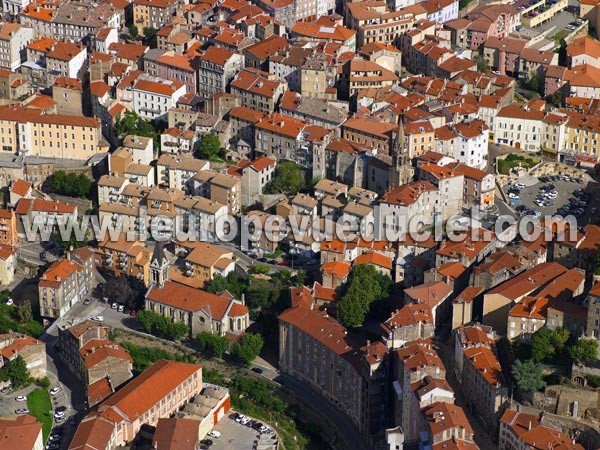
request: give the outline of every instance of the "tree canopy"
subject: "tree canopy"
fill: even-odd
[[[203,135],[200,141],[200,143],[195,153],[195,157],[199,159],[215,160],[219,160],[221,155],[221,144],[216,134],[212,132]]]
[[[61,170],[57,170],[50,178],[50,190],[55,193],[68,196],[77,197],[89,197],[92,183],[86,174],[82,173],[77,174],[72,172],[67,173]]]
[[[0,380],[6,381],[9,380],[15,389],[25,386],[28,382],[30,377],[29,371],[24,360],[19,354],[17,357],[13,359],[6,365],[0,368]]]
[[[241,362],[247,366],[249,366],[252,362],[260,353],[264,344],[263,338],[260,334],[248,333],[243,336],[239,341],[234,343],[231,348],[231,354],[238,358]]]
[[[117,118],[116,123],[114,128],[115,134],[121,137],[124,137],[128,135],[134,135],[148,137],[153,139],[154,150],[156,151],[160,142],[160,136],[158,130],[153,126],[151,122],[147,121],[140,117],[133,111],[126,111],[123,116],[119,115]]]
[[[569,338],[569,331],[565,328],[558,328],[553,330],[543,327],[533,334],[531,342],[532,352],[532,356],[535,361],[539,362],[556,357],[563,356],[566,350],[566,345]]]
[[[392,283],[390,278],[380,273],[371,265],[359,265],[353,269],[349,276],[348,287],[345,293],[339,302],[337,307],[338,319],[340,323],[346,327],[357,327],[362,325],[373,304],[389,297],[389,290]]]
[[[239,278],[236,273],[231,272],[225,277],[217,274],[213,279],[206,284],[205,289],[212,293],[218,294],[226,290],[230,292],[236,299],[240,299],[242,295],[246,290],[248,286],[247,282],[244,281]]]
[[[284,161],[277,165],[273,178],[265,187],[265,193],[270,194],[284,193],[288,195],[292,195],[298,193],[305,185],[305,176],[301,167],[295,163],[288,161]]]
[[[257,309],[268,308],[277,302],[280,295],[280,288],[275,284],[266,280],[258,279],[259,280],[254,280],[248,288],[247,293],[248,303],[251,308]]]
[[[598,357],[598,341],[594,339],[582,339],[577,340],[577,343],[569,348],[569,353],[572,359],[579,362],[590,362],[595,361]]]
[[[520,360],[516,360],[512,367],[511,372],[520,390],[527,392],[537,391],[544,388],[546,384],[542,379],[543,371],[541,364],[537,363],[532,360],[528,360],[524,362]]]
[[[186,336],[189,332],[189,328],[184,322],[174,322],[170,319],[154,312],[146,310],[142,310],[137,313],[136,317],[141,326],[149,333],[159,337],[174,340],[179,340]]]
[[[85,229],[85,234],[83,239],[79,240],[74,230],[69,234],[69,238],[65,240],[62,236],[58,228],[53,231],[51,237],[51,241],[54,246],[58,249],[61,254],[63,254],[71,249],[75,249],[84,247],[88,246],[89,242],[89,229]],[[80,221],[79,224],[73,226],[73,230],[77,227],[81,229],[82,225]]]
[[[200,350],[210,353],[216,357],[220,358],[224,355],[227,350],[229,346],[229,342],[225,336],[221,336],[213,334],[209,332],[202,332],[197,335],[196,340]]]

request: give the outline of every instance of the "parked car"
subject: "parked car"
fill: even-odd
[[[118,308],[118,304],[116,303],[112,303],[111,308],[112,309],[116,309]]]
[[[13,299],[9,297],[6,302],[6,305],[10,305],[9,306],[14,304],[14,300]]]
[[[101,315],[97,315],[99,316],[95,316],[91,318],[92,321],[101,322],[102,322],[104,321],[104,317]]]
[[[279,266],[283,266],[287,267],[291,266],[291,265],[290,261],[285,260],[278,263]]]
[[[18,415],[28,414],[29,412],[30,411],[26,408],[20,408],[15,411]]]
[[[220,432],[215,430],[212,430],[207,433],[208,436],[218,439],[221,437],[221,433]]]
[[[51,396],[55,396],[59,391],[60,393],[60,389],[59,387],[55,387],[53,388],[49,391],[49,392]]]
[[[259,258],[258,257],[257,261],[262,263],[266,263],[268,261],[267,258],[263,257]]]
[[[124,312],[124,305],[118,305],[118,309],[117,307],[118,312]]]
[[[85,304],[83,305],[87,305],[90,304],[92,300],[90,298],[86,298],[83,303]]]
[[[130,313],[131,316],[134,317],[137,315],[137,311],[134,309],[132,309]]]
[[[509,198],[514,199],[519,199],[519,195],[518,195],[514,193],[510,192],[508,195]]]
[[[10,384],[0,389],[0,393],[5,394],[9,392],[13,389],[13,386]]]
[[[258,374],[262,374],[263,372],[262,368],[254,367],[250,370]]]
[[[56,418],[55,421],[57,424],[61,424],[67,421],[67,417],[65,416],[61,416],[63,417]]]
[[[26,401],[28,397],[20,395],[15,397],[15,401],[20,402]]]

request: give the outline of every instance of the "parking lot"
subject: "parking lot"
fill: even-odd
[[[241,450],[252,450],[254,447],[254,442],[258,440],[259,436],[258,432],[251,428],[240,424],[228,416],[224,416],[220,421],[213,429],[221,433],[221,437],[217,439],[206,437],[214,442],[210,447],[210,450],[228,450],[232,449]]]
[[[585,225],[589,223],[596,223],[596,219],[597,213],[600,209],[600,203],[599,199],[580,193],[586,189],[585,184],[572,180],[566,180],[558,178],[541,181],[539,180],[534,184],[529,185],[519,190],[507,186],[504,191],[508,193],[510,202],[515,209],[523,214],[532,214],[540,216],[560,214],[563,213],[576,215],[577,209],[581,213],[577,218],[579,225]],[[556,198],[544,197],[545,204],[536,203],[536,200],[541,199],[540,192],[544,192],[544,188],[548,192],[553,192]],[[517,194],[518,198],[510,198],[512,191],[513,195]]]

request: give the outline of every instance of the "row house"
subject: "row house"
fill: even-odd
[[[255,43],[243,49],[243,54],[245,58],[245,64],[247,68],[253,68],[257,69],[268,70],[270,58],[285,54],[290,48],[290,43],[284,37],[277,35],[272,35],[266,39]],[[271,73],[276,74],[271,71]]]
[[[408,304],[399,309],[394,311],[386,321],[380,324],[385,336],[383,338],[388,348],[396,349],[402,347],[408,342],[415,341],[419,339],[426,339],[432,337],[434,333],[434,324],[431,311],[427,305],[419,304]]]
[[[349,104],[342,104],[338,101],[333,101],[323,98],[308,97],[293,91],[289,90],[282,97],[279,107],[281,113],[313,124],[328,129],[335,131],[341,129],[342,125],[348,118],[349,108]]]
[[[405,303],[407,304],[411,303],[425,305],[431,310],[432,318],[435,327],[438,328],[444,324],[451,321],[452,305],[453,287],[443,281],[432,281],[409,288],[404,291]]]
[[[203,287],[217,276],[225,277],[234,270],[235,266],[233,259],[233,251],[204,242],[190,242],[189,244],[184,242],[176,246],[182,248],[185,255],[184,262],[184,275],[193,279],[198,286]]]
[[[483,321],[486,325],[490,325],[500,332],[507,333],[507,320],[509,312],[512,306],[522,301],[524,297],[533,295],[539,291],[556,278],[565,273],[567,269],[561,265],[555,262],[551,262],[538,265],[508,280],[489,291],[484,295],[483,310]]]
[[[31,94],[32,90],[28,79],[21,74],[0,68],[0,99],[18,100],[21,98],[27,98]]]
[[[0,68],[11,71],[17,71],[21,65],[21,56],[28,44],[34,40],[33,28],[25,27],[17,23],[3,23],[0,27]]]
[[[369,89],[380,89],[392,86],[399,80],[395,73],[387,69],[372,61],[368,61],[359,59],[352,59],[344,64],[340,73],[338,82],[340,95],[348,99],[355,98],[360,95],[361,91]]]
[[[0,209],[0,245],[10,247],[17,247],[19,239],[17,229],[17,221],[16,216],[14,210]],[[13,188],[18,182],[23,180],[19,180],[13,183]]]
[[[253,69],[244,69],[239,72],[237,76],[231,83],[231,93],[240,95],[242,99],[241,106],[268,114],[273,112],[281,97],[287,89],[287,83],[273,80],[271,75],[266,72]]]
[[[177,101],[186,93],[186,85],[179,81],[173,81],[160,78],[141,75],[134,83],[132,88],[133,96],[133,109],[139,116],[148,120],[155,120],[166,121],[169,110],[176,105]]]
[[[139,240],[127,241],[126,237],[126,233],[119,233],[117,239],[111,239],[109,234],[98,246],[95,257],[95,263],[97,267],[113,273],[116,276],[120,276],[121,274],[138,278],[148,285],[149,281],[149,266],[151,253]],[[131,220],[135,220],[139,218],[139,214],[132,216]],[[119,210],[117,214],[122,213]]]
[[[241,160],[235,166],[231,166],[227,172],[230,175],[239,177],[241,182],[241,202],[242,206],[247,206],[259,201],[263,193],[264,188],[272,179],[274,175],[276,166],[276,160],[266,157],[260,157],[253,161],[247,160]]]
[[[191,182],[191,191],[194,195],[198,195],[227,206],[230,214],[238,214],[241,210],[241,180],[237,177],[222,173],[218,173],[210,170],[202,170],[192,177]]]
[[[394,401],[395,405],[394,417],[396,423],[400,424],[408,440],[413,441],[418,438],[422,428],[420,404],[415,397],[411,388],[415,384],[420,383],[427,377],[438,379],[445,379],[446,369],[440,357],[432,346],[431,339],[418,339],[406,343],[404,346],[393,351],[394,362],[393,385],[395,393]]]
[[[387,410],[387,390],[381,387],[388,373],[387,349],[382,342],[364,344],[325,312],[298,305],[283,312],[279,317],[279,364],[282,372],[313,388],[335,407],[346,413],[357,428],[369,448],[374,448],[375,436],[382,431]]]
[[[159,185],[169,188],[175,188],[188,193],[191,187],[190,184],[192,177],[201,171],[206,171],[210,170],[210,162],[183,155],[179,156],[167,154],[162,154],[158,159],[156,163],[157,181]]]
[[[419,179],[428,181],[438,188],[440,194],[439,205],[449,215],[454,215],[459,213],[462,209],[463,204],[464,180],[462,173],[454,171],[451,165],[444,166],[440,166],[433,164],[422,164],[419,169]]]
[[[567,57],[568,67],[573,67],[581,65],[588,64],[597,68],[600,68],[600,44],[598,41],[587,36],[583,36],[575,39],[567,45],[566,49]]]
[[[416,181],[397,187],[391,189],[381,198],[379,206],[380,217],[385,220],[380,231],[387,240],[395,240],[405,234],[409,231],[408,226],[410,218],[419,215],[429,217],[434,221],[434,216],[440,215],[444,212],[439,210],[440,194],[438,188],[428,181]]]
[[[455,439],[461,442],[461,447],[467,447],[474,442],[474,431],[461,407],[448,402],[438,402],[423,410],[423,424],[427,434],[427,442],[435,448],[435,444],[440,444],[451,439]],[[444,448],[442,444],[441,448]]]
[[[374,119],[355,117],[347,120],[342,124],[341,130],[342,138],[346,140],[366,148],[370,148],[378,154],[391,155],[395,142],[398,125],[391,123],[380,122]]]
[[[478,169],[484,170],[487,166],[487,147],[489,140],[489,127],[483,120],[475,119],[468,122],[462,122],[435,129],[436,148],[439,152],[453,158],[464,165]]]
[[[20,12],[20,23],[25,26],[33,28],[35,37],[51,37],[61,40],[76,43],[85,43],[93,36],[97,35],[102,28],[113,28],[120,29],[125,22],[125,17],[124,7],[117,7],[111,2],[102,2],[91,4],[85,4],[77,0],[71,0],[62,3],[53,8],[46,5],[29,4]]]
[[[53,263],[42,275],[38,284],[40,311],[41,316],[46,318],[55,319],[64,315],[79,301],[83,299],[85,295],[89,294],[94,286],[95,276],[93,252],[86,248],[81,248],[67,254],[67,259],[62,259]]]
[[[285,93],[299,96],[302,94],[310,97],[319,96],[325,96],[328,88],[333,85],[336,74],[334,65],[330,63],[330,59],[327,55],[321,54],[316,46],[312,48],[302,46],[302,44],[298,44],[283,52],[279,52],[269,58],[268,62],[269,66],[269,72],[275,75],[278,80],[285,80],[288,84],[289,90]],[[283,104],[283,97],[281,101]]]
[[[476,286],[480,286],[487,290],[492,288],[517,275],[525,270],[525,266],[516,258],[510,253],[506,251],[498,251],[487,257],[484,262],[473,268],[471,275],[471,285]]]
[[[482,170],[477,169],[468,165],[459,163],[452,166],[456,173],[462,174],[464,178],[463,195],[463,205],[468,208],[475,206],[480,208],[492,206],[495,202],[495,176]]]
[[[356,31],[347,28],[342,25],[342,21],[340,17],[329,16],[325,15],[317,15],[318,19],[313,22],[298,22],[290,29],[292,38],[297,38],[301,41],[333,43],[341,45],[340,51],[356,52]]]
[[[534,448],[542,442],[545,448],[559,448],[567,450],[584,450],[583,446],[574,442],[572,439],[561,431],[544,424],[543,415],[531,414],[508,408],[504,412],[500,419],[499,428],[498,449],[503,450],[529,448]]]
[[[75,221],[77,217],[77,206],[68,204],[44,200],[21,198],[15,209],[15,214],[22,221],[28,220],[31,223],[38,223],[42,226],[51,227],[60,224],[64,224]]]
[[[231,130],[231,145],[236,147],[235,153],[232,154],[232,158],[235,160],[247,159],[251,157],[251,152],[255,144],[255,125],[265,118],[266,114],[243,106],[234,106],[228,113]]]
[[[409,6],[395,10],[389,10],[385,2],[379,1],[369,1],[367,2],[353,2],[345,5],[345,21],[348,27],[357,31],[356,42],[358,47],[374,42],[395,43],[398,36],[412,29],[415,23],[421,20],[427,19],[428,15],[427,10],[418,4]]]
[[[115,391],[115,389],[133,377],[133,360],[127,351],[117,344],[111,342],[108,338],[108,328],[99,323],[88,320],[67,328],[60,328],[58,339],[61,350],[60,357],[70,370],[82,383],[87,399],[87,403],[90,407],[100,402]]]
[[[175,82],[181,82],[185,84],[186,89],[186,93],[196,94],[197,90],[197,74],[196,69],[192,67],[192,63],[187,57],[177,54],[172,51],[166,51],[155,49],[147,52],[143,57],[144,65],[144,70],[148,75]]]
[[[219,202],[203,197],[193,196],[195,197],[184,197],[174,202],[176,215],[183,221],[183,231],[189,230],[194,222],[196,226],[196,233],[199,234],[199,240],[210,242],[217,242],[217,230],[218,226],[225,218],[228,214],[228,206]]]
[[[175,0],[133,0],[133,23],[141,33],[144,28],[152,28],[158,30],[170,22],[175,12],[179,2]]]
[[[187,403],[200,394],[203,388],[202,377],[202,369],[201,365],[165,360],[159,360],[128,383],[116,393],[110,396],[81,421],[68,448],[72,450],[91,446],[111,450],[118,446],[122,446],[133,441],[143,425],[156,426],[160,418],[170,416],[179,410]]]
[[[332,137],[333,131],[314,125],[308,125],[301,120],[281,114],[274,113],[255,123],[255,152],[276,160],[287,160],[294,161],[307,168],[314,174],[324,174],[325,168],[325,149]]]
[[[157,47],[159,50],[170,51],[177,55],[181,55],[198,42],[187,29],[182,28],[181,24],[177,23],[178,24],[171,24],[164,26],[156,33],[157,41]]]
[[[198,93],[206,97],[209,97],[220,92],[224,92],[229,86],[232,81],[244,66],[244,56],[220,47],[210,46],[198,60]]]

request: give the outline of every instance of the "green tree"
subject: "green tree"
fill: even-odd
[[[77,174],[72,172],[66,174],[63,170],[58,170],[50,177],[49,181],[50,185],[49,186],[51,191],[58,194],[75,197],[89,197],[92,185],[91,181],[86,174],[82,173]]]
[[[134,294],[125,276],[121,276],[117,277],[112,277],[108,278],[103,287],[103,297],[106,297],[110,303],[119,303],[125,305],[129,303]]]
[[[9,379],[14,388],[19,388],[24,386],[29,382],[30,375],[25,362],[23,358],[19,355],[0,370],[4,372],[2,378],[5,380]]]
[[[138,29],[135,25],[131,25],[129,28],[129,32],[131,37],[134,39],[138,36],[139,32],[138,33]]]
[[[200,349],[201,350],[210,353],[216,357],[220,358],[224,355],[227,350],[229,346],[229,342],[225,336],[220,336],[213,334],[209,332],[203,332],[197,335],[197,343]]]
[[[147,333],[151,333],[153,329],[155,322],[155,315],[150,311],[146,310],[142,310],[136,314],[136,318],[138,322],[144,329]]]
[[[270,194],[284,193],[288,195],[293,195],[299,192],[305,185],[305,176],[301,167],[295,163],[287,161],[280,163],[277,165],[273,179],[265,186],[265,193]]]
[[[247,290],[248,303],[252,308],[259,309],[270,308],[278,299],[280,294],[280,290],[277,285],[274,284],[265,280],[254,280],[250,285]]]
[[[47,377],[40,378],[35,381],[36,384],[40,387],[46,390],[49,389],[51,383],[50,382],[49,378],[46,376]]]
[[[57,170],[50,178],[50,188],[52,192],[56,193],[60,193],[64,192],[66,183],[66,173],[61,170]]]
[[[566,348],[567,341],[569,340],[570,334],[567,328],[562,327],[552,330],[551,338],[551,342],[555,350],[555,353],[562,353]]]
[[[199,159],[214,160],[219,160],[221,153],[221,145],[219,140],[216,134],[212,132],[203,135],[194,156]]]
[[[533,392],[542,389],[547,384],[542,380],[543,370],[542,365],[531,360],[523,362],[520,360],[516,360],[512,367],[511,372],[519,389],[525,392]]]
[[[533,334],[531,342],[532,352],[532,356],[535,362],[539,362],[551,357],[555,354],[555,349],[552,343],[552,331],[545,327],[542,327],[537,331]]]
[[[356,327],[362,325],[374,302],[378,302],[389,297],[389,290],[392,283],[390,278],[380,273],[371,265],[359,265],[351,271],[347,284],[348,288],[337,306],[338,317],[339,322],[346,327]]]
[[[252,362],[260,353],[264,344],[264,340],[262,336],[258,334],[248,333],[242,337],[239,341],[233,344],[230,352],[248,367]]]
[[[235,298],[240,299],[242,295],[246,290],[248,286],[247,282],[239,278],[234,272],[230,272],[226,277],[217,274],[211,281],[209,281],[205,287],[206,290],[212,293],[218,294],[226,290],[232,294]]]
[[[590,362],[595,361],[598,357],[598,341],[594,339],[585,339],[581,338],[583,339],[579,339],[575,345],[569,348],[569,354],[573,360],[580,362]]]
[[[134,135],[152,138],[153,140],[154,151],[156,152],[158,149],[160,141],[160,135],[159,130],[154,127],[150,122],[145,120],[140,117],[133,111],[126,111],[122,117],[119,113],[114,127],[114,131],[117,136],[122,137],[129,135]]]
[[[136,318],[145,331],[158,337],[174,340],[179,340],[188,335],[189,331],[187,324],[180,322],[174,322],[170,319],[154,312],[146,310],[143,310],[137,313]]]
[[[17,320],[21,323],[26,324],[33,320],[33,314],[30,300],[24,300],[22,304],[18,305],[16,309]]]

